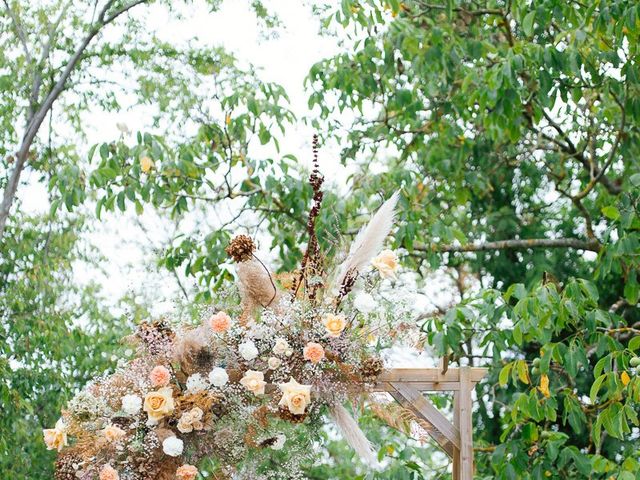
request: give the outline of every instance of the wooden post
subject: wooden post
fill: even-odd
[[[472,384],[470,378],[470,367],[460,367],[460,386],[458,402],[458,407],[461,439],[460,446],[460,480],[473,480],[473,444],[472,421]]]
[[[455,391],[453,397],[453,414],[454,426],[460,431],[460,413],[459,409],[460,397],[460,391]],[[452,480],[460,480],[460,468],[461,466],[460,449],[456,449],[454,453],[452,464]]]

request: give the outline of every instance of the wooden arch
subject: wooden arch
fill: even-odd
[[[472,399],[472,392],[475,386],[487,373],[487,369],[483,368],[461,367],[444,370],[440,368],[427,368],[419,369],[409,368],[391,369],[383,373],[378,380],[375,391],[389,393],[401,404],[429,423],[433,428],[428,430],[429,435],[436,441],[453,461],[453,480],[472,480],[474,471],[473,460]],[[453,424],[423,395],[423,392],[450,392],[454,392],[454,401]]]

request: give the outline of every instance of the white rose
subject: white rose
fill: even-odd
[[[174,457],[176,457],[182,454],[184,447],[183,441],[174,436],[172,436],[165,439],[162,444],[163,452],[167,455]]]
[[[273,353],[277,355],[281,355],[286,354],[287,351],[291,350],[291,349],[286,339],[282,338],[277,338],[275,344],[273,348]]]
[[[187,390],[191,393],[197,393],[207,388],[207,383],[201,374],[197,373],[190,376],[187,380],[186,384]]]
[[[366,314],[372,312],[377,306],[373,296],[365,292],[361,292],[355,297],[354,302],[354,307],[361,312]]]
[[[208,376],[210,382],[213,386],[218,387],[223,387],[229,381],[229,377],[225,369],[219,367],[215,367],[217,368],[212,369]]]
[[[279,358],[275,357],[271,357],[268,359],[268,363],[269,369],[274,370],[280,367],[282,363],[282,362]]]
[[[122,409],[126,414],[130,415],[134,415],[140,412],[142,405],[142,398],[136,395],[130,394],[122,397]]]
[[[249,340],[239,345],[239,353],[246,361],[250,361],[254,359],[258,356],[259,352],[254,343]]]
[[[271,445],[271,449],[276,450],[281,450],[284,446],[286,440],[286,436],[284,434],[280,433],[276,435],[276,439],[275,444]]]

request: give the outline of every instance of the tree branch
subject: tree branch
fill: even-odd
[[[105,26],[114,21],[120,16],[136,6],[151,0],[135,0],[123,6],[112,14],[107,16],[108,12],[115,0],[110,0],[104,6],[99,14],[97,24],[92,27],[67,63],[66,67],[38,110],[33,116],[27,127],[21,146],[18,152],[15,164],[3,193],[3,198],[0,207],[0,240],[2,240],[11,207],[15,198],[21,174],[25,166],[33,142],[47,114],[64,89],[66,83],[82,57],[88,46],[91,42]]]
[[[601,246],[597,240],[584,240],[573,238],[560,238],[556,239],[514,239],[462,245],[441,245],[437,244],[425,245],[415,245],[413,250],[428,252],[470,252],[513,249],[552,248],[568,248],[598,252]]]

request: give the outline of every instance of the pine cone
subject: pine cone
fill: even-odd
[[[384,367],[382,360],[378,358],[371,357],[364,360],[361,365],[360,372],[363,378],[366,383],[374,383],[382,372]]]
[[[55,467],[54,480],[77,480],[76,474],[82,461],[78,455],[72,452],[69,452],[60,454],[55,463]]]
[[[238,263],[246,261],[252,258],[253,253],[256,248],[255,244],[251,237],[244,235],[238,235],[231,241],[225,250],[227,254],[233,258]]]
[[[303,423],[307,416],[306,411],[304,414],[298,415],[291,413],[288,409],[284,408],[279,408],[278,413],[279,417],[284,420],[288,421],[292,423]]]

